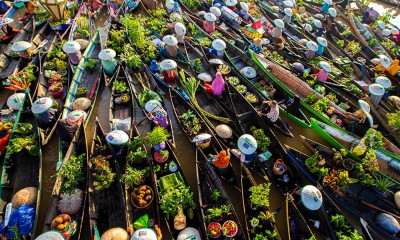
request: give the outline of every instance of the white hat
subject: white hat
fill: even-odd
[[[103,50],[99,53],[98,58],[102,60],[109,60],[113,59],[116,55],[116,52],[112,49],[105,49]]]
[[[323,2],[329,5],[333,5],[333,4],[332,0],[323,0]]]
[[[217,19],[215,15],[213,13],[209,12],[209,13],[204,14],[204,17],[206,21],[211,22],[215,22]]]
[[[184,36],[186,32],[186,28],[184,24],[180,22],[176,22],[178,23],[175,23],[174,29],[177,35],[182,36]]]
[[[146,102],[145,106],[145,110],[148,112],[154,112],[158,110],[158,109],[162,109],[162,106],[160,101],[154,99],[152,100],[148,100],[150,101]]]
[[[186,227],[186,228],[182,230],[179,234],[177,238],[177,240],[189,240],[187,239],[196,240],[201,240],[201,237],[198,230],[192,227]]]
[[[142,228],[135,230],[135,231],[130,240],[156,240],[158,239],[157,236],[156,232],[153,229],[149,228]]]
[[[210,59],[209,62],[211,64],[218,65],[222,65],[225,63],[220,59],[214,58],[216,59]]]
[[[35,240],[65,240],[64,236],[61,233],[61,232],[54,230],[50,230],[52,231],[48,231],[41,234],[37,237],[36,236]]]
[[[382,30],[386,29],[385,28],[385,26],[384,22],[383,22],[379,20],[377,22],[378,27]]]
[[[53,103],[53,101],[51,98],[47,97],[43,97],[36,100],[33,104],[31,109],[34,114],[40,114],[45,112],[52,107]]]
[[[380,76],[376,78],[375,79],[375,83],[382,85],[385,89],[386,89],[390,88],[392,84],[391,83],[390,79],[384,76]]]
[[[331,72],[331,67],[329,63],[325,61],[320,61],[319,64],[320,65],[322,69],[329,73]]]
[[[385,93],[385,89],[382,85],[374,83],[374,84],[369,85],[368,88],[369,91],[372,95],[377,96],[383,96]]]
[[[298,43],[303,46],[306,46],[306,43],[310,40],[305,39],[302,39],[298,40]]]
[[[220,9],[214,6],[213,7],[209,7],[211,8],[209,9],[211,13],[213,13],[216,17],[220,17],[221,15],[222,14]]]
[[[81,120],[85,118],[86,118],[86,113],[84,111],[80,110],[75,110],[67,114],[66,120],[68,124],[76,124]]]
[[[332,8],[329,8],[328,11],[329,15],[334,18],[337,16],[337,12],[336,9]]]
[[[6,25],[13,22],[14,20],[10,18],[0,18],[0,26],[5,25]]]
[[[12,45],[11,50],[15,52],[21,52],[25,51],[30,48],[32,44],[30,42],[24,41],[18,41],[16,42]]]
[[[399,33],[399,30],[395,28],[392,28],[391,31],[392,34],[394,35]]]
[[[284,27],[284,22],[280,19],[276,19],[273,21],[276,27],[283,29]]]
[[[169,10],[174,8],[174,1],[172,0],[168,1],[167,1],[165,5],[168,10],[169,8]]]
[[[307,185],[300,190],[301,201],[306,208],[313,211],[318,210],[322,205],[323,200],[321,192],[314,186],[310,185]]]
[[[251,79],[256,77],[257,75],[257,73],[255,69],[251,67],[248,66],[243,68],[240,71],[246,78]]]
[[[170,59],[166,59],[164,60],[160,63],[160,65],[161,69],[166,70],[171,70],[176,68],[177,67],[177,63],[174,60]]]
[[[318,45],[313,41],[307,41],[306,46],[310,51],[315,52],[318,50]]]
[[[378,65],[380,62],[381,61],[377,58],[374,58],[370,60],[373,64]]]
[[[178,44],[178,40],[173,36],[171,35],[167,35],[163,37],[163,42],[164,42],[169,46],[176,46]]]
[[[202,133],[193,138],[192,142],[201,142],[205,140],[210,139],[212,136],[210,134],[204,133]]]
[[[224,139],[228,139],[232,137],[233,133],[232,129],[227,125],[225,124],[222,124],[218,125],[215,129],[216,134],[220,137]]]
[[[384,68],[386,68],[390,67],[391,63],[390,59],[384,55],[380,55],[379,58],[379,60],[381,64]]]
[[[228,6],[236,6],[237,4],[237,0],[226,0],[225,4]]]
[[[106,141],[112,145],[122,145],[126,144],[129,140],[129,138],[128,134],[121,130],[114,130],[110,132],[106,135]]]
[[[324,16],[323,15],[318,13],[319,14],[317,14],[313,17],[320,20],[324,19]]]
[[[213,40],[212,44],[212,48],[218,51],[222,51],[225,50],[226,46],[226,43],[221,39],[217,39]]]
[[[285,15],[289,16],[289,17],[293,16],[293,11],[289,8],[285,8],[284,11]]]
[[[368,112],[369,113],[371,108],[370,107],[368,103],[364,100],[358,100],[358,104],[361,110],[365,112]]]
[[[245,154],[253,154],[257,149],[257,143],[256,139],[252,136],[248,134],[243,134],[245,135],[240,136],[237,144],[240,151]]]
[[[382,31],[382,35],[384,36],[388,36],[391,35],[391,31],[389,29],[385,29]]]
[[[242,9],[246,12],[248,12],[249,8],[247,3],[243,2],[240,2],[240,5]]]
[[[328,43],[326,39],[322,37],[317,37],[317,42],[324,47],[327,47],[328,45]]]
[[[201,73],[197,76],[200,80],[201,80],[205,82],[212,82],[213,80],[210,74],[205,72]]]
[[[74,41],[70,41],[66,42],[63,46],[63,51],[68,54],[72,53],[76,53],[76,52],[80,51],[81,47],[79,43]]]
[[[25,95],[25,93],[16,93],[12,95],[7,99],[7,106],[10,108],[14,110],[19,110],[24,101]]]
[[[322,22],[320,20],[316,19],[315,20],[314,18],[313,23],[316,28],[322,28]]]
[[[268,45],[270,42],[270,40],[266,38],[261,38],[261,41],[263,45]]]
[[[288,0],[284,0],[286,1],[283,1],[284,6],[288,7],[293,8],[294,6],[293,2]]]

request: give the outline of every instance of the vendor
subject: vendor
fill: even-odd
[[[285,46],[284,47],[284,42],[283,37],[279,37],[281,38],[277,38],[275,44],[274,42],[273,47],[277,50],[283,50]]]
[[[186,32],[186,28],[183,23],[179,22],[176,22],[174,26],[174,28],[177,38],[178,42],[183,43],[184,43],[184,39]]]
[[[161,108],[157,108],[154,112],[150,112],[151,118],[155,124],[163,128],[167,128],[169,125],[168,115],[166,111],[165,110]]]
[[[286,8],[282,11],[284,11],[284,15],[283,19],[284,23],[289,24],[290,24],[292,19],[290,18],[293,16],[293,12],[290,8]]]
[[[322,67],[320,68],[322,69],[316,68],[316,73],[311,75],[317,78],[317,81],[322,82],[326,82],[328,79],[329,74],[331,71],[331,67],[328,62],[322,61],[318,64]]]
[[[324,52],[325,47],[329,46],[328,45],[328,43],[325,38],[321,37],[317,37],[318,48],[316,52],[317,55],[322,56]]]
[[[233,11],[235,10],[235,6],[237,5],[237,0],[226,0],[225,3],[225,4],[229,9]]]
[[[210,155],[209,162],[211,162],[217,169],[220,173],[227,173],[229,164],[230,162],[230,150],[229,147],[226,151],[224,150],[221,151],[217,154],[219,155]]]
[[[394,28],[391,30],[392,35],[391,39],[390,37],[391,40],[397,42],[395,43],[400,43],[400,31]]]
[[[66,119],[59,119],[57,123],[57,126],[56,133],[59,137],[63,145],[69,145],[69,144],[72,140],[81,123],[82,122],[83,122],[86,117],[86,113],[84,111],[78,110],[74,110],[76,111],[73,111],[68,114]]]
[[[170,35],[167,35],[163,37],[163,41],[166,45],[165,48],[162,48],[161,51],[163,55],[169,58],[175,58],[178,54],[180,50],[179,51],[178,45],[178,41],[174,36]]]
[[[6,34],[1,38],[5,40],[8,39],[13,38],[14,36],[20,32],[22,31],[20,30],[15,28],[10,25],[9,23],[13,22],[13,19],[8,18],[4,19],[0,19],[0,24],[4,22],[10,22],[1,26],[1,30]]]
[[[357,121],[352,121],[348,124],[345,126],[347,131],[348,131],[357,135],[358,136],[364,136],[367,131],[373,126],[373,121],[372,117],[367,110],[369,109],[360,109],[351,115],[360,119],[357,123]],[[358,100],[361,101],[363,100]]]
[[[57,109],[52,108],[53,104],[53,99],[52,99],[48,97],[44,97],[36,100],[33,104],[31,109],[32,111],[35,115],[37,119],[38,123],[42,128],[46,128],[52,124],[56,119],[56,117]]]
[[[275,27],[271,30],[270,35],[271,33],[272,41],[274,42],[278,41],[276,40],[282,37],[282,29],[283,29],[285,24],[284,23],[281,19],[275,19],[274,22]]]
[[[261,108],[257,111],[259,115],[263,117],[267,117],[267,121],[268,120],[273,123],[277,122],[279,118],[279,106],[275,100],[271,101],[263,101],[262,104]],[[264,113],[264,111],[268,111],[268,113]]]
[[[211,35],[215,32],[215,23],[217,19],[215,15],[212,13],[207,13],[203,15],[205,20],[203,23],[203,27],[205,31]]]
[[[207,91],[211,93],[215,96],[218,97],[222,97],[222,94],[224,90],[225,84],[225,82],[220,72],[217,72],[215,78],[212,83],[211,85],[207,83],[205,83],[205,86],[204,86]]]
[[[391,66],[391,62],[390,59],[383,55],[380,55],[379,59],[379,63],[376,65],[374,69],[379,72],[384,73],[387,69],[388,68]]]
[[[98,55],[98,57],[101,61],[102,66],[105,74],[108,76],[112,76],[115,72],[118,65],[118,63],[116,59],[115,60],[116,52],[112,49],[103,49]]]
[[[315,56],[315,54],[318,49],[318,45],[313,41],[308,41],[306,44],[307,49],[308,49],[305,53],[305,55],[307,59],[308,60],[312,60]]]
[[[177,74],[176,70],[177,64],[174,60],[168,59],[164,60],[160,63],[160,68],[162,69],[162,73],[164,82],[170,84],[175,82],[176,80]]]
[[[18,19],[20,20],[18,21],[24,22],[28,20],[34,15],[34,11],[35,9],[39,9],[39,7],[34,4],[36,3],[32,2],[27,2],[25,5],[26,11],[22,17]]]
[[[29,62],[30,61],[32,57],[32,53],[30,49],[32,45],[30,42],[24,41],[18,41],[14,43],[11,48],[12,51],[17,52],[18,56],[20,57],[22,61],[27,62]]]
[[[287,103],[285,107],[287,113],[291,114],[295,116],[299,116],[301,115],[300,106],[300,97],[297,95],[296,94],[291,102],[292,103]]]
[[[226,47],[226,43],[221,39],[215,39],[214,41],[213,39],[212,45],[211,43],[212,49],[207,48],[205,49],[217,56],[223,59],[225,51],[224,53],[224,51]]]
[[[343,8],[344,11],[346,9],[349,2],[349,0],[341,0],[340,2],[336,2],[336,5],[338,5],[342,8]]]
[[[254,53],[258,54],[263,52],[262,44],[262,40],[259,38],[255,38],[254,37],[253,42],[249,47],[249,49],[253,51]]]
[[[248,4],[244,2],[240,2],[241,9],[239,13],[239,16],[246,21],[248,21],[251,16],[249,13],[249,8]]]
[[[328,10],[333,4],[332,0],[323,0],[324,4],[323,2],[323,5],[320,9],[320,11],[324,14],[325,14],[329,11]]]
[[[335,17],[336,19],[337,13],[336,9],[332,8],[329,8],[328,10],[328,14],[325,19],[326,24],[330,27],[331,27],[334,22]]]

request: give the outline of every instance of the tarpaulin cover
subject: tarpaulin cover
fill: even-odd
[[[22,205],[16,210],[12,212],[9,220],[8,227],[6,231],[6,237],[12,239],[14,238],[14,233],[11,229],[15,224],[18,228],[19,232],[20,235],[25,236],[23,235],[28,235],[33,229],[35,221],[35,209],[32,207],[28,205],[24,204],[25,205]],[[4,234],[5,230],[5,224],[3,220],[0,225],[0,234]]]

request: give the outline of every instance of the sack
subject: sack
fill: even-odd
[[[72,105],[73,110],[79,110],[86,111],[91,105],[92,101],[90,99],[83,97],[76,99],[72,104]]]
[[[273,98],[274,95],[276,91],[276,89],[271,85],[266,91],[269,97],[272,98]]]
[[[119,130],[127,132],[130,131],[132,123],[131,124],[132,120],[130,116],[129,118],[123,119],[113,119],[112,122],[112,130]]]

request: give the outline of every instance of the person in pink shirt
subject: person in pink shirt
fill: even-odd
[[[224,80],[221,73],[217,71],[216,76],[211,85],[212,85],[213,94],[218,97],[221,96],[224,90],[225,84]]]
[[[203,25],[204,29],[207,33],[212,34],[215,32],[215,21],[217,20],[216,16],[212,13],[207,13],[204,15],[205,21],[204,20]]]
[[[318,69],[316,74],[313,74],[313,76],[316,76],[317,80],[317,81],[322,82],[326,82],[328,80],[328,76],[331,71],[331,67],[328,62],[322,61],[318,64],[321,66],[321,69]]]
[[[309,60],[310,60],[314,58],[316,54],[315,53],[318,49],[318,45],[313,41],[308,41],[306,44],[307,49],[308,49],[305,53],[305,55],[308,61]]]

